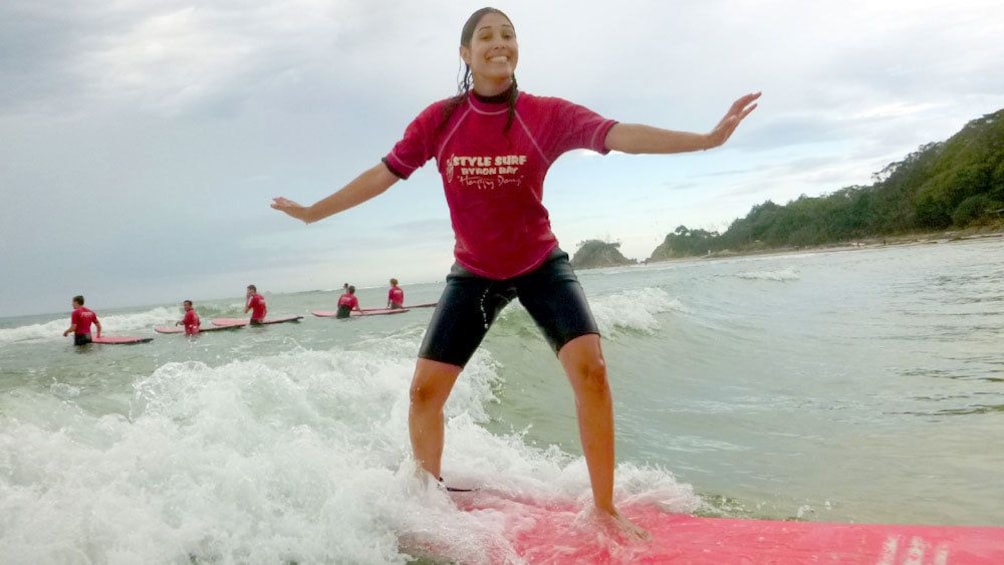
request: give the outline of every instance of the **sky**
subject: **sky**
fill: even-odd
[[[69,311],[71,297],[80,293],[96,309],[242,296],[247,283],[269,293],[381,285],[394,276],[404,285],[443,280],[452,262],[453,233],[434,162],[366,204],[308,226],[269,208],[272,197],[285,196],[307,205],[326,196],[380,161],[423,107],[457,92],[459,31],[468,16],[484,4],[454,0],[394,1],[288,0],[242,1],[4,0],[0,5],[0,317]],[[548,173],[544,198],[556,235],[570,254],[586,239],[620,242],[623,255],[643,261],[678,225],[720,231],[767,199],[779,203],[873,182],[872,174],[929,142],[945,140],[973,119],[1004,107],[1004,4],[998,0],[851,0],[511,1],[496,3],[514,22],[521,51],[516,76],[524,92],[566,98],[612,119],[686,131],[709,132],[737,97],[762,90],[760,105],[722,148],[697,153],[654,157],[570,151]]]

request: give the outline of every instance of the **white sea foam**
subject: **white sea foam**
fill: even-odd
[[[589,305],[602,335],[607,338],[615,338],[619,332],[628,331],[652,333],[659,329],[660,325],[656,317],[657,314],[674,311],[687,311],[678,299],[670,297],[664,290],[657,288],[643,288],[620,292],[613,294],[589,297]],[[513,301],[499,315],[496,325],[514,324],[526,328],[532,328],[529,333],[536,338],[539,334],[529,314],[518,301]]]
[[[502,544],[499,515],[459,512],[445,493],[414,478],[407,429],[409,385],[414,363],[415,336],[358,341],[351,348],[326,351],[295,350],[212,367],[200,362],[169,363],[135,382],[128,414],[92,415],[73,404],[71,390],[25,393],[13,411],[0,412],[0,562],[186,563],[192,561],[222,563],[405,563],[410,559],[400,548],[411,542],[437,547],[465,562],[480,562],[487,544]],[[482,349],[473,359],[446,406],[447,436],[443,474],[453,483],[486,485],[588,501],[588,475],[583,462],[556,449],[529,447],[519,435],[494,435],[485,430],[486,404],[497,401],[491,387],[499,379],[496,362]],[[655,497],[685,511],[695,500],[687,487],[676,485],[668,473],[626,466],[619,471],[618,497]]]
[[[103,333],[109,335],[120,335],[150,330],[153,326],[172,323],[181,317],[180,308],[158,307],[146,311],[134,313],[104,315],[98,310],[99,319],[102,325]],[[62,339],[62,333],[70,326],[70,316],[69,311],[65,317],[47,322],[9,328],[0,328],[0,344],[29,341],[52,340]]]
[[[741,278],[751,280],[762,280],[784,282],[800,279],[800,274],[794,269],[790,267],[784,269],[765,271],[745,271],[737,272],[735,276]]]
[[[128,332],[135,332],[139,330],[149,330],[154,326],[173,322],[181,319],[183,313],[179,307],[158,307],[147,311],[131,314],[114,314],[101,316],[102,325],[105,331],[110,334],[118,334]]]
[[[655,315],[668,312],[685,310],[680,301],[672,297],[664,290],[657,288],[644,288],[591,298],[590,307],[604,336],[615,336],[617,330],[630,330],[651,333],[661,327]]]
[[[48,339],[54,340],[62,337],[62,332],[66,330],[69,326],[69,317],[68,318],[38,324],[34,324],[9,328],[0,328],[0,343],[11,343],[15,342]]]

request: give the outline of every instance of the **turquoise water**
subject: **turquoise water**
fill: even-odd
[[[602,331],[618,417],[618,499],[657,501],[673,511],[757,518],[1004,526],[1004,239],[989,239],[828,252],[674,262],[579,273]],[[332,309],[337,290],[267,296],[271,315],[306,314],[303,322],[206,334],[195,339],[153,333],[152,327],[181,318],[176,304],[108,311],[95,304],[107,334],[155,336],[147,345],[73,347],[61,336],[70,314],[0,319],[0,563],[408,563],[407,541],[419,538],[457,545],[460,555],[477,556],[474,532],[492,532],[492,519],[457,512],[441,492],[423,488],[412,479],[406,425],[408,388],[415,354],[432,310],[344,321],[309,316],[311,309]],[[579,449],[571,392],[557,363],[524,310],[516,304],[507,309],[460,380],[449,402],[444,474],[453,482],[588,501],[588,482]],[[195,302],[203,319],[240,316],[243,301]],[[442,284],[404,285],[409,303],[436,301]],[[362,307],[382,307],[385,288],[359,290]]]

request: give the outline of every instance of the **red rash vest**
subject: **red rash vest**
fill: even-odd
[[[254,294],[250,299],[248,304],[252,310],[251,320],[258,321],[264,320],[266,313],[266,302],[263,296],[259,294]]]
[[[396,286],[389,289],[388,296],[388,301],[393,304],[403,306],[404,300],[404,293],[402,288]]]
[[[183,319],[183,323],[186,334],[191,335],[199,333],[201,324],[199,316],[194,309],[186,311]]]
[[[97,316],[91,309],[81,306],[78,308],[74,309],[71,315],[71,322],[75,327],[74,334],[79,335],[87,335],[91,333],[91,325],[97,320]]]
[[[427,107],[407,128],[403,137],[383,160],[390,171],[404,180],[433,157],[442,178],[455,236],[455,257],[458,263],[475,274],[495,280],[503,280],[529,272],[541,264],[558,244],[542,201],[544,179],[549,168],[560,155],[573,149],[589,149],[606,155],[605,137],[616,121],[607,119],[588,109],[559,98],[536,96],[519,92],[515,104],[515,114],[508,132],[504,131],[509,111],[508,102],[483,99],[472,93],[458,105],[448,121],[444,123],[444,109],[450,100],[441,100]]]
[[[338,306],[347,306],[351,309],[358,308],[359,304],[358,299],[355,295],[349,294],[343,294],[339,299],[337,303]]]

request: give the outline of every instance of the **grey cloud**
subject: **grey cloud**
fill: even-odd
[[[455,91],[458,29],[473,8],[442,0],[406,4],[389,0],[291,3],[277,0],[252,5],[238,1],[129,3],[94,0],[8,0],[0,4],[0,191],[0,252],[5,270],[0,305],[26,304],[51,291],[63,302],[69,280],[114,290],[128,274],[132,286],[163,283],[163,278],[273,269],[311,269],[339,259],[361,265],[371,256],[448,255],[453,241],[441,186],[431,164],[372,203],[307,228],[267,208],[270,197],[284,195],[307,204],[327,195],[376,162],[400,136],[408,122],[429,103]],[[702,219],[724,214],[723,198],[737,209],[799,191],[815,193],[840,189],[844,178],[867,182],[875,169],[925,143],[954,133],[966,120],[1004,105],[1004,74],[994,71],[1004,57],[1004,9],[997,3],[969,0],[950,8],[925,0],[912,3],[852,0],[847,5],[782,2],[765,6],[731,1],[607,4],[516,0],[505,8],[521,33],[520,83],[528,92],[566,97],[614,118],[683,130],[708,131],[735,97],[750,89],[764,89],[763,104],[725,147],[692,160],[686,157],[561,159],[549,176],[546,202],[571,233],[619,232],[621,224],[636,227],[639,202],[651,199],[649,209],[682,211]],[[697,208],[695,187],[712,187],[710,210]],[[636,193],[622,190],[606,214],[595,212],[613,190],[640,186]],[[649,190],[664,182],[670,190]]]

